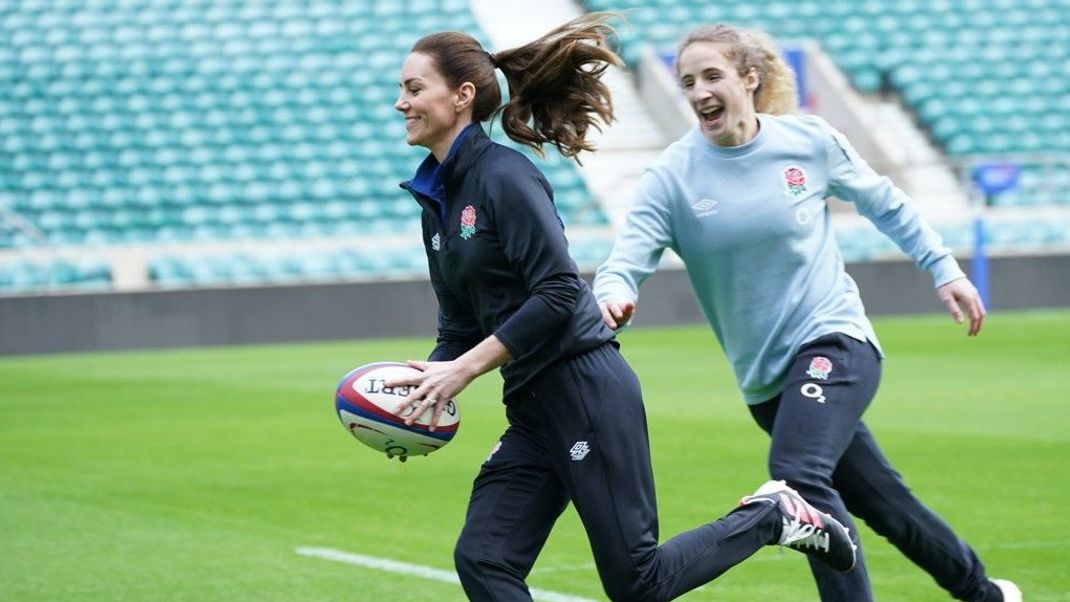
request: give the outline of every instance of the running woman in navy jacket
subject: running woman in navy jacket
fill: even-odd
[[[479,124],[498,114],[501,96],[494,68],[503,70],[512,100],[501,109],[503,130],[514,140],[537,149],[550,142],[567,158],[592,148],[584,136],[597,119],[612,120],[612,106],[600,75],[620,58],[605,48],[606,16],[588,14],[527,45],[490,55],[469,35],[451,32],[432,34],[418,41],[402,67],[397,110],[405,115],[408,143],[431,150],[411,181],[402,184],[423,208],[423,234],[433,288],[440,306],[437,344],[427,362],[412,362],[422,373],[390,384],[417,386],[396,411],[419,415],[432,406],[436,421],[445,404],[478,376],[501,366],[508,428],[475,479],[464,526],[455,550],[455,564],[465,591],[471,600],[532,600],[524,581],[558,517],[572,501],[588,535],[603,585],[612,600],[669,600],[709,581],[769,543],[792,546],[844,571],[854,565],[854,550],[844,526],[816,510],[781,482],[768,482],[727,516],[682,534],[660,545],[645,416],[638,380],[619,354],[613,332],[603,323],[599,307],[569,255],[562,224],[553,204],[551,188],[539,170],[522,154],[489,140]]]

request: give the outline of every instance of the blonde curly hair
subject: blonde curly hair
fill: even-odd
[[[740,76],[744,76],[753,69],[758,76],[759,84],[753,95],[756,111],[773,115],[793,113],[798,109],[798,104],[795,74],[789,65],[785,62],[775,44],[769,36],[759,31],[742,29],[726,24],[717,24],[700,27],[691,32],[680,45],[677,54],[677,59],[687,47],[698,42],[718,43],[725,47],[725,56],[735,65]]]

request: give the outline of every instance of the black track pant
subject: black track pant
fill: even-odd
[[[558,516],[572,501],[587,533],[603,586],[611,600],[634,602],[669,600],[710,581],[780,536],[780,516],[770,504],[753,504],[735,510],[723,518],[681,534],[659,546],[657,512],[644,409],[638,380],[612,343],[552,366],[539,376],[528,399],[507,406],[509,426],[475,480],[464,527],[455,550],[455,564],[467,596],[474,601],[531,601],[525,581]],[[711,491],[709,503],[711,516],[735,501]]]
[[[983,566],[971,548],[937,515],[917,499],[889,463],[861,418],[878,388],[882,363],[872,344],[839,333],[819,338],[802,348],[794,359],[784,391],[773,400],[750,407],[756,422],[772,436],[768,468],[773,479],[783,479],[818,509],[828,512],[850,529],[856,544],[860,542],[851,515],[857,516],[924,570],[955,598],[979,602],[1001,601],[1002,597],[988,581]],[[855,569],[841,574],[812,559],[810,563],[823,602],[865,602],[873,599],[861,547]]]

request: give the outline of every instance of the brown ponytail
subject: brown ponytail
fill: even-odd
[[[552,143],[563,156],[574,158],[582,151],[593,151],[594,147],[586,138],[589,127],[599,128],[596,118],[607,124],[614,119],[609,90],[600,78],[610,65],[623,66],[623,61],[606,46],[606,38],[614,32],[606,21],[615,16],[611,13],[590,13],[564,24],[531,43],[492,54],[485,51],[477,40],[466,34],[455,32],[444,32],[428,35],[417,42],[411,51],[428,55],[433,60],[449,86],[455,89],[465,82],[471,82],[477,90],[473,104],[473,121],[488,121],[500,112],[504,131],[513,140],[542,154],[542,144]],[[494,73],[495,68],[501,69],[508,83],[510,101],[501,107],[501,91]]]
[[[600,79],[610,65],[623,66],[623,61],[606,46],[606,38],[614,33],[607,21],[615,15],[608,13],[590,13],[569,22],[526,45],[496,53],[495,59],[509,86],[510,100],[501,110],[503,128],[509,137],[540,152],[543,143],[552,143],[563,156],[574,158],[582,151],[592,151],[595,147],[585,139],[591,126],[600,130],[596,118],[607,124],[614,119],[609,89]]]

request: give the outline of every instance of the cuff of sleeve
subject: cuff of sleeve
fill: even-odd
[[[934,265],[930,271],[934,279],[935,288],[938,288],[952,281],[965,278],[966,274],[962,270],[953,256],[947,255]]]
[[[514,343],[503,333],[503,329],[499,329],[491,334],[496,338],[497,338],[508,351],[513,359],[520,358],[521,354]]]
[[[467,346],[455,343],[439,343],[428,356],[427,361],[432,362],[452,361],[458,358],[474,345]]]
[[[595,291],[597,301],[601,302],[612,299],[623,301],[635,301],[634,295],[626,286],[620,285],[609,284],[605,285],[596,286]]]
[[[453,352],[454,350],[442,347],[436,347],[429,355],[426,361],[431,362],[450,361],[456,357]]]

